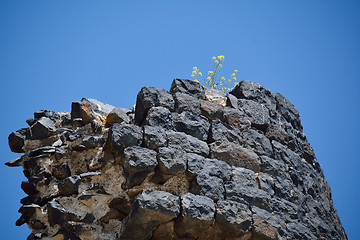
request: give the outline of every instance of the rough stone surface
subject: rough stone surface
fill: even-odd
[[[137,124],[141,124],[148,111],[151,107],[156,107],[160,106],[168,108],[171,110],[174,108],[174,102],[173,98],[169,92],[163,89],[151,87],[143,87],[139,93],[138,92],[135,110],[135,121]]]
[[[9,137],[10,149],[23,155],[5,164],[11,167],[23,167],[25,177],[29,180],[21,182],[21,187],[28,196],[22,199],[21,216],[15,223],[19,226],[26,223],[32,231],[28,239],[71,239],[79,240],[157,239],[240,240],[252,239],[347,239],[332,200],[330,187],[316,158],[314,151],[303,133],[299,113],[289,100],[280,94],[272,92],[259,84],[248,81],[241,81],[230,94],[204,88],[193,80],[175,79],[169,92],[163,89],[147,87],[140,89],[135,110],[116,107],[86,98],[72,104],[71,113],[41,110],[34,113],[34,117],[27,120],[29,127],[11,133]]]
[[[115,123],[129,123],[130,121],[130,119],[128,115],[126,114],[129,112],[131,112],[131,109],[126,109],[114,107],[114,108],[107,116],[106,120],[106,124],[110,125],[110,126],[114,124]]]

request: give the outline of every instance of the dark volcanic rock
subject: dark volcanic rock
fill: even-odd
[[[298,111],[295,107],[289,100],[279,93],[276,93],[275,96],[277,104],[277,109],[282,116],[290,123],[291,123],[294,128],[298,130],[302,130],[302,126],[300,122],[300,115]]]
[[[172,95],[174,96],[175,104],[175,108],[176,112],[180,113],[184,111],[187,111],[192,113],[196,115],[198,115],[201,113],[200,106],[201,101],[197,98],[185,93],[180,92],[176,92]]]
[[[164,89],[145,87],[138,94],[135,110],[114,107],[92,99],[85,99],[73,103],[71,113],[42,110],[35,112],[34,119],[28,119],[29,128],[21,129],[9,135],[9,144],[12,151],[24,153],[24,155],[5,164],[9,166],[21,166],[28,180],[21,183],[21,187],[28,196],[22,199],[21,216],[15,225],[27,224],[32,231],[28,239],[87,239],[91,240],[144,239],[254,240],[303,239],[348,239],[332,202],[330,186],[302,129],[299,112],[282,94],[274,94],[260,84],[242,80],[229,95],[215,89],[205,89],[199,84],[191,80],[175,79],[169,92]]]
[[[249,119],[252,125],[256,128],[261,129],[265,129],[269,126],[270,122],[270,114],[268,108],[267,108],[263,105],[252,100],[240,99],[238,101],[239,109],[245,112]]]
[[[221,231],[221,235],[224,237],[239,237],[247,233],[246,236],[251,236],[251,233],[250,233],[252,225],[252,216],[251,212],[247,206],[243,204],[234,201],[228,200],[219,200],[216,205],[216,212],[217,210],[216,219],[216,223]]]
[[[205,99],[205,89],[198,83],[194,81],[186,79],[175,79],[172,84],[171,87],[170,92],[173,93],[177,92],[184,93],[188,94],[194,97],[201,99]]]
[[[10,148],[12,152],[19,153],[24,153],[24,150],[22,149],[24,145],[24,142],[26,134],[27,128],[24,128],[17,131],[11,133],[8,138],[8,143]]]
[[[251,129],[247,129],[242,132],[242,133],[244,144],[254,150],[254,152],[258,154],[259,155],[265,155],[270,157],[273,155],[273,151],[271,143],[269,139],[264,136],[261,132]]]
[[[159,167],[162,172],[166,174],[175,174],[179,172],[184,172],[186,169],[186,153],[182,150],[174,148],[173,148],[162,147],[158,149],[158,157]]]
[[[140,125],[142,124],[144,118],[147,113],[148,110],[152,107],[156,107],[160,106],[168,108],[171,110],[174,108],[174,101],[172,96],[167,90],[151,87],[143,87],[139,93],[138,92],[135,111],[135,122]]]
[[[51,119],[44,117],[42,117],[34,124],[30,127],[30,131],[31,139],[43,139],[55,134],[56,128],[54,123]]]
[[[141,145],[143,137],[142,134],[141,128],[135,125],[129,124],[120,124],[116,123],[110,128],[108,142],[111,147],[112,150],[116,151],[120,151],[127,147],[128,146],[137,146]]]
[[[153,230],[158,226],[163,223],[165,223],[175,218],[180,212],[180,201],[179,197],[163,191],[159,191],[153,190],[148,189],[140,193],[136,198],[133,207],[129,216],[125,220],[121,236],[122,239],[147,239],[151,238]]]
[[[124,156],[123,165],[124,169],[127,179],[127,186],[131,187],[135,185],[140,184],[155,167],[157,166],[156,153],[155,151],[137,146],[132,146],[124,149]]]
[[[196,239],[203,235],[203,232],[207,232],[213,221],[214,220],[215,208],[214,202],[209,198],[204,196],[200,196],[188,193],[181,197],[181,217],[178,222],[175,223],[176,227],[175,231],[180,237],[184,237]],[[192,227],[196,225],[196,228]]]
[[[171,113],[167,108],[161,107],[153,107],[149,109],[148,114],[145,120],[145,125],[148,125],[157,127],[161,127],[162,129],[173,130],[174,126],[173,119],[173,117]]]
[[[110,125],[110,126],[114,124],[115,123],[129,123],[130,121],[130,119],[126,113],[130,111],[128,109],[124,109],[115,107],[114,108],[107,116],[106,120],[106,124]]]
[[[150,149],[156,149],[159,147],[163,147],[167,145],[167,138],[166,133],[164,129],[158,126],[149,126],[145,125],[144,128],[144,146]]]
[[[208,139],[208,135],[210,124],[207,119],[201,116],[197,116],[187,111],[183,111],[181,114],[175,113],[174,112],[172,116],[175,130],[179,132],[183,132],[189,135],[191,135],[203,141],[205,141]]]
[[[168,145],[169,147],[178,148],[185,150],[186,152],[195,153],[205,156],[209,156],[209,148],[206,142],[201,141],[198,139],[194,137],[181,132],[169,131],[167,133],[166,131],[168,141]]]
[[[230,93],[238,98],[242,98],[255,101],[267,107],[268,109],[273,111],[276,110],[276,101],[274,96],[270,90],[259,84],[254,82],[248,81],[240,81],[240,82]]]

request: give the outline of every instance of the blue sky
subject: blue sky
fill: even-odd
[[[0,0],[0,94],[2,109],[0,140],[1,158],[0,170],[1,198],[0,232],[3,239],[25,239],[30,232],[26,226],[16,227],[14,222],[21,216],[16,212],[20,207],[20,199],[26,196],[19,187],[24,179],[21,168],[10,168],[2,164],[21,155],[11,152],[7,145],[7,137],[11,132],[27,126],[25,122],[36,110],[45,109],[57,111],[70,111],[71,102],[79,100],[83,97],[94,98],[118,107],[131,107],[135,104],[136,96],[142,86],[153,86],[169,90],[173,78],[190,78],[192,67],[197,66],[203,72],[210,70],[211,56],[226,55],[223,70],[224,76],[231,74],[234,69],[239,69],[238,78],[258,82],[274,92],[279,92],[286,96],[300,111],[303,127],[330,184],[334,203],[349,239],[360,239],[360,231],[358,225],[360,191],[358,173],[360,166],[358,151],[360,104],[360,1],[321,0],[303,1],[174,1],[99,1],[87,0],[80,1]]]

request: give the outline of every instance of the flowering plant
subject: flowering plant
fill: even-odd
[[[234,70],[234,71],[229,78],[225,79],[225,77],[222,77],[218,79],[218,76],[223,66],[222,63],[224,60],[224,55],[221,55],[216,57],[212,57],[213,63],[213,67],[211,71],[208,71],[208,75],[205,79],[202,74],[197,67],[193,67],[192,75],[190,76],[195,80],[193,81],[199,82],[200,79],[203,83],[203,87],[208,87],[221,90],[225,92],[229,92],[232,88],[238,84],[239,84],[239,81],[237,81],[236,74],[239,70]]]

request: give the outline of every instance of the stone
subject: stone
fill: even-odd
[[[178,92],[176,92],[172,95],[174,96],[175,104],[175,111],[179,113],[186,111],[192,112],[194,114],[199,115],[201,112],[200,107],[200,103],[199,99],[190,95],[184,93]]]
[[[220,199],[224,199],[225,190],[223,184],[224,186],[223,180],[220,178],[206,174],[200,174],[196,176],[197,185],[198,184],[200,188],[200,195],[206,196],[216,201]]]
[[[32,123],[36,123],[35,122],[43,117],[49,118],[50,119],[54,122],[61,120],[61,118],[64,113],[60,113],[43,109],[45,110],[41,110],[34,112],[34,119],[32,120],[36,120]],[[30,127],[32,125],[31,123]]]
[[[44,117],[42,117],[34,124],[30,127],[30,138],[33,139],[43,139],[55,134],[56,132],[56,128],[54,123],[51,119]]]
[[[151,87],[143,87],[139,93],[138,92],[135,110],[135,122],[139,125],[141,125],[148,111],[151,107],[159,107],[159,106],[167,108],[171,110],[175,109],[174,108],[174,100],[171,94],[167,91],[163,89]]]
[[[174,128],[173,117],[171,113],[167,108],[161,107],[153,107],[148,110],[148,114],[146,117],[145,121],[145,125],[160,127],[164,129],[171,130]]]
[[[71,176],[64,179],[58,184],[59,191],[60,195],[68,196],[73,194],[77,194],[78,192],[78,188],[80,183],[81,177],[77,175],[73,176]]]
[[[50,225],[50,226],[54,226],[56,224],[62,225],[66,223],[64,222],[71,221],[80,221],[81,217],[75,213],[66,209],[61,205],[57,199],[54,199],[47,203],[48,216]]]
[[[152,150],[138,146],[131,146],[124,149],[124,154],[123,165],[127,181],[126,187],[132,187],[139,184],[146,178],[148,174],[154,170],[158,163],[156,157],[157,153],[153,150]]]
[[[197,138],[203,141],[207,141],[210,124],[207,119],[203,118],[205,117],[195,115],[187,111],[183,111],[181,114],[175,113],[172,114],[173,118],[174,126],[175,130],[179,132],[183,132],[187,134]]]
[[[174,79],[171,86],[170,92],[173,94],[177,92],[187,94],[199,99],[205,99],[205,89],[198,83],[194,81],[186,79]]]
[[[224,184],[227,200],[230,200],[245,204],[249,206],[254,207],[255,206],[266,210],[271,211],[271,197],[268,193],[263,190],[256,187],[251,186],[244,184],[241,182],[228,182]]]
[[[40,209],[41,209],[39,205],[33,204],[29,204],[31,205],[24,205],[20,208],[18,212],[22,214],[20,218],[16,221],[16,226],[20,226],[24,224],[25,223],[29,223],[32,216]]]
[[[144,128],[144,143],[145,147],[149,148],[154,150],[160,147],[165,147],[167,144],[167,138],[165,130],[163,128],[156,126],[151,126],[145,125]]]
[[[227,94],[226,106],[233,108],[238,109],[237,96],[236,98],[233,94],[229,93],[230,94]]]
[[[241,133],[239,129],[230,125],[222,123],[222,122],[218,120],[214,120],[211,122],[211,126],[209,134],[209,138],[210,142],[222,141],[226,141],[232,143],[236,143],[241,144],[243,143]]]
[[[78,118],[82,119],[83,123],[86,124],[90,123],[93,120],[95,120],[103,125],[105,125],[106,121],[106,118],[110,112],[114,109],[114,106],[112,106],[108,104],[103,103],[97,100],[88,98],[84,98],[80,101],[72,103],[71,114],[71,119],[78,119]]]
[[[209,159],[196,154],[191,153],[187,153],[186,155],[187,163],[187,169],[189,173],[193,176],[203,174],[217,177],[223,180],[224,181],[229,181],[231,176],[231,168],[229,165],[222,161],[215,159]]]
[[[242,98],[255,101],[256,102],[265,105],[269,110],[274,111],[276,110],[276,101],[274,96],[270,90],[259,84],[254,82],[241,80],[230,93],[238,98]]]
[[[179,149],[164,147],[160,147],[158,150],[158,160],[160,171],[161,171],[166,174],[175,174],[179,172],[184,172],[186,169],[186,153],[183,151]]]
[[[259,240],[268,239],[270,240],[274,239],[281,239],[280,231],[284,231],[279,223],[278,219],[270,213],[265,210],[261,209],[257,207],[253,207],[252,210],[253,214],[253,218],[254,234],[253,239]]]
[[[260,163],[260,159],[251,149],[247,149],[238,144],[234,143],[213,142],[209,145],[210,149],[210,154],[211,158],[215,158],[223,161],[232,166],[245,167],[255,171],[259,171]]]
[[[160,224],[168,222],[178,216],[180,212],[180,199],[176,196],[164,191],[159,191],[150,189],[146,189],[139,194],[135,199],[134,204],[131,210],[130,214],[125,220],[121,235],[121,239],[151,239],[153,230]]]
[[[280,93],[274,93],[277,105],[277,111],[296,129],[302,131],[302,126],[300,120],[300,115],[298,111],[292,103]]]
[[[251,125],[250,117],[248,117],[244,111],[240,111],[239,109],[231,108],[225,108],[224,111],[223,116],[224,122],[226,122],[228,124],[241,130],[248,129],[252,126]]]
[[[19,153],[24,153],[23,147],[24,145],[24,141],[26,136],[27,128],[23,128],[19,130],[11,133],[8,137],[8,143],[10,148],[12,152]]]
[[[224,118],[224,113],[223,106],[217,103],[206,101],[201,101],[200,104],[200,108],[201,114],[210,120],[217,120],[215,119],[223,120]]]
[[[107,125],[111,126],[115,123],[130,123],[130,119],[127,114],[129,111],[129,109],[125,109],[114,107],[112,111],[107,115],[106,122]]]
[[[283,127],[282,127],[278,124],[274,125],[270,125],[266,130],[265,135],[269,140],[274,140],[283,144],[286,145],[288,141],[288,137],[289,138],[287,133],[284,129]]]
[[[205,99],[208,101],[217,103],[223,106],[226,106],[227,97],[225,92],[223,92],[223,91],[211,88],[205,88]]]
[[[18,167],[23,165],[23,162],[25,158],[23,157],[25,156],[22,156],[13,160],[11,160],[5,163],[6,166],[13,167]]]
[[[21,186],[22,189],[26,194],[31,195],[36,193],[36,189],[34,184],[32,184],[28,181],[22,181]]]
[[[249,129],[242,131],[242,134],[244,145],[254,150],[254,152],[258,154],[259,155],[265,155],[271,157],[273,156],[273,151],[272,146],[270,140],[263,135],[260,131],[257,131],[252,129]]]
[[[214,218],[215,211],[215,207],[214,203],[210,198],[189,193],[186,194],[182,196],[181,197],[181,207],[182,211],[181,213],[183,217],[193,218],[204,221],[212,221]]]
[[[292,201],[293,196],[292,195],[292,191],[293,185],[291,181],[288,179],[277,176],[275,177],[274,177],[275,195],[283,199],[290,201]]]
[[[141,128],[135,125],[131,124],[123,124],[115,123],[110,129],[109,133],[108,142],[108,146],[111,150],[116,151],[121,151],[125,148],[129,146],[140,146],[142,142],[143,136],[141,129]]]
[[[225,238],[226,237],[230,238],[235,236],[240,237],[247,233],[251,232],[252,224],[252,213],[246,205],[233,201],[229,200],[219,200],[216,204],[216,224],[222,233],[221,236]],[[247,234],[250,235],[251,238],[251,234]]]
[[[287,224],[287,228],[292,230],[288,232],[293,236],[294,239],[317,239],[317,237],[306,227],[302,224],[297,222],[291,222]]]
[[[168,142],[168,147],[179,148],[185,150],[186,152],[199,154],[204,156],[208,156],[209,154],[209,149],[208,145],[204,142],[192,136],[188,135],[184,133],[172,131],[168,131],[167,133],[166,131]]]
[[[292,166],[298,169],[303,168],[304,166],[304,164],[301,159],[300,156],[285,146],[273,140],[271,143],[272,143],[273,148],[276,160],[277,159],[281,159],[290,166]]]
[[[81,143],[80,144],[84,145],[86,149],[89,149],[98,147],[103,146],[106,140],[105,138],[97,136],[92,136],[86,135],[81,139]]]
[[[240,99],[239,98],[238,103],[239,109],[245,113],[249,119],[251,123],[252,126],[258,129],[263,130],[267,128],[269,126],[270,122],[270,116],[269,109],[264,106],[266,105],[263,105],[252,100]]]
[[[261,156],[260,159],[261,160],[260,171],[263,172],[267,173],[273,176],[278,176],[276,175],[283,176],[284,176],[285,173],[288,172],[288,168],[282,160],[276,160],[272,158],[265,156]]]
[[[275,192],[274,190],[275,188],[274,180],[270,175],[266,173],[260,172],[256,177],[256,181],[257,179],[259,189],[261,189],[268,193],[272,196],[274,196]]]
[[[188,193],[181,196],[181,217],[178,222],[175,223],[175,231],[179,237],[196,238],[203,234],[203,232],[206,232],[211,225],[214,219],[215,211],[215,206],[214,202],[209,197],[196,195]],[[194,224],[197,228],[193,228]]]

